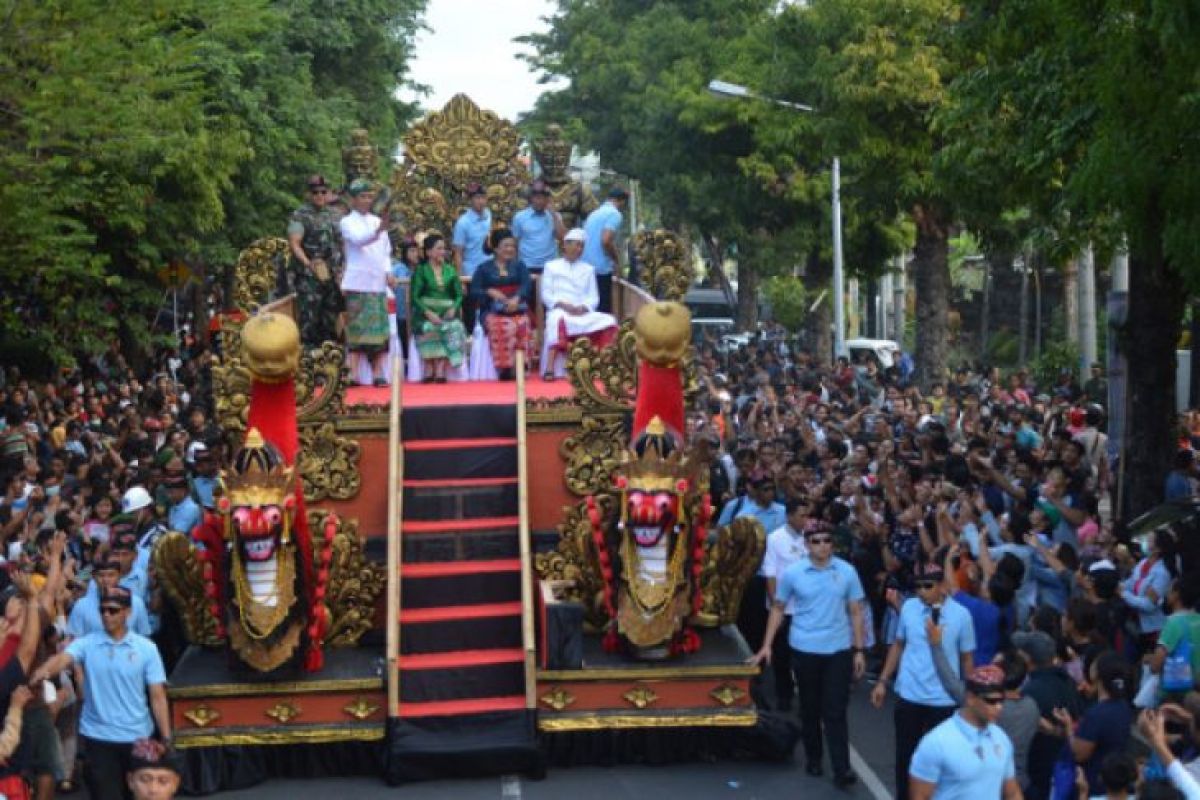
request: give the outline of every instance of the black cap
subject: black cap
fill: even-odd
[[[607,196],[612,199],[627,199],[629,196],[628,191],[619,186],[614,186],[609,191]]]
[[[311,189],[322,188],[328,188],[328,184],[322,174],[314,174],[307,179],[307,187]]]

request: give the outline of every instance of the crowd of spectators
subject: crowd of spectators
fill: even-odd
[[[907,355],[885,368],[872,357],[822,366],[806,350],[767,329],[740,346],[707,338],[698,343],[701,393],[688,425],[698,453],[709,463],[710,485],[721,525],[743,515],[759,519],[769,535],[762,567],[743,602],[739,626],[752,650],[763,641],[769,596],[783,570],[805,555],[813,533],[829,533],[837,555],[853,566],[865,592],[867,679],[876,682],[871,699],[881,706],[895,678],[897,793],[906,797],[911,759],[918,740],[953,713],[973,666],[994,663],[1004,670],[1004,706],[998,722],[1013,742],[1016,777],[1026,797],[1124,797],[1140,783],[1139,797],[1199,796],[1192,780],[1200,779],[1200,612],[1200,573],[1195,532],[1166,527],[1136,537],[1115,526],[1107,510],[1116,475],[1105,435],[1106,381],[1097,365],[1082,385],[1068,372],[1049,386],[1036,386],[1028,373],[964,366],[923,392],[913,380]],[[757,689],[760,703],[789,710],[795,697],[785,624],[780,630],[771,671]],[[1184,418],[1174,469],[1164,488],[1164,499],[1186,499],[1195,491],[1192,452],[1200,443]],[[951,629],[954,605],[966,610],[970,624],[964,632]]]
[[[118,347],[50,380],[31,380],[12,367],[0,368],[0,662],[0,716],[6,723],[0,738],[0,793],[9,798],[34,797],[43,800],[75,790],[81,776],[92,798],[171,796],[177,784],[166,711],[165,674],[183,650],[179,630],[157,584],[149,553],[158,537],[167,530],[191,530],[212,503],[225,443],[212,421],[210,351],[185,334],[177,347],[161,348],[142,370],[132,369]],[[26,619],[35,641],[25,656]],[[81,749],[88,753],[82,771],[77,764]]]

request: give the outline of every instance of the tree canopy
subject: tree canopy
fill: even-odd
[[[58,363],[104,348],[115,335],[132,345],[146,340],[153,311],[163,293],[154,273],[173,259],[216,268],[230,264],[239,250],[256,237],[280,234],[307,172],[339,173],[339,154],[349,128],[369,127],[376,143],[389,150],[415,109],[396,101],[424,0],[361,0],[339,3],[296,0],[57,0],[32,4],[13,0],[0,13],[0,174],[7,176],[0,189],[0,341],[27,340]]]

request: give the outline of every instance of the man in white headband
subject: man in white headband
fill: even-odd
[[[610,341],[618,324],[612,315],[596,311],[599,304],[599,294],[593,266],[580,259],[587,237],[582,228],[574,228],[563,237],[563,257],[549,261],[546,265],[540,283],[541,300],[546,311],[541,366],[544,380],[553,380],[565,374],[565,352],[569,341],[581,336],[590,336],[598,345]]]

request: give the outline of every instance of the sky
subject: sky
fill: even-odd
[[[531,110],[537,97],[545,88],[537,83],[536,76],[516,56],[527,49],[512,42],[515,37],[546,28],[540,17],[551,14],[556,4],[551,0],[429,0],[425,17],[426,30],[420,33],[411,65],[411,79],[432,89],[431,95],[417,99],[412,92],[401,93],[405,100],[418,99],[425,110],[438,110],[458,92],[465,92],[481,107],[515,122],[519,113]]]

